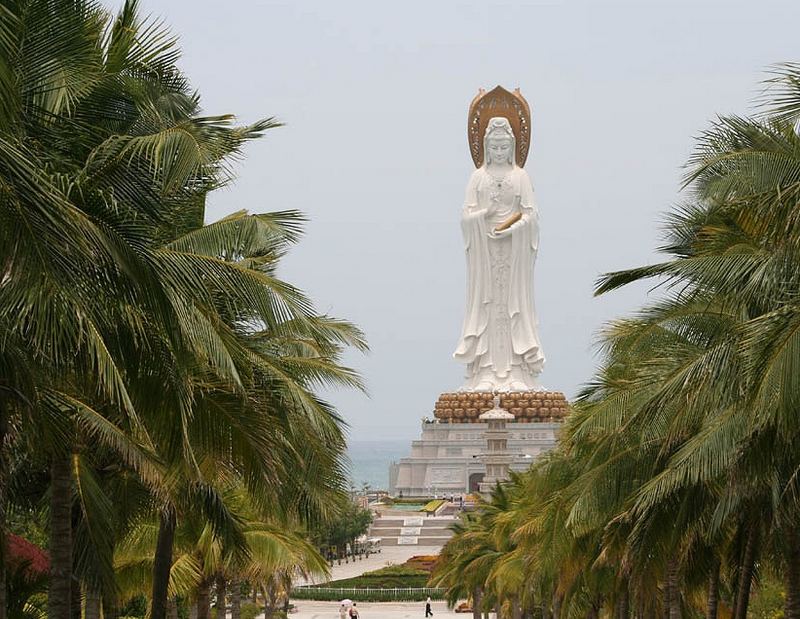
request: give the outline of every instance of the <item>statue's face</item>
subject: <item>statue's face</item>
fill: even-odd
[[[511,153],[512,143],[510,137],[502,136],[494,137],[490,136],[487,142],[487,154],[489,163],[511,162]]]

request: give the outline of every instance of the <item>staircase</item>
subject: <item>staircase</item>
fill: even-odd
[[[433,517],[411,516],[402,517],[392,516],[385,516],[374,520],[370,528],[369,537],[380,537],[382,546],[408,545],[431,546],[442,547],[452,535],[449,526],[456,520],[451,517]]]

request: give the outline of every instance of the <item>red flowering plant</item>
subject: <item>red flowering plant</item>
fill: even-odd
[[[48,554],[36,545],[17,535],[9,534],[7,538],[6,559],[7,614],[8,619],[44,619],[46,615],[46,593],[50,562]]]

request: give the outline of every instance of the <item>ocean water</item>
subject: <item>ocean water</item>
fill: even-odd
[[[354,440],[348,441],[348,455],[351,461],[350,474],[353,486],[359,489],[366,483],[373,489],[388,489],[389,479],[389,463],[410,455],[411,447],[411,439],[400,439],[398,440]]]

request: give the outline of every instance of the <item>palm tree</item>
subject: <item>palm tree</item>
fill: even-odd
[[[644,277],[662,276],[682,290],[682,299],[709,298],[709,309],[701,319],[708,320],[726,314],[737,321],[696,357],[689,380],[674,391],[683,405],[682,423],[692,419],[691,434],[677,448],[664,470],[643,490],[639,504],[645,509],[668,500],[678,492],[692,492],[701,485],[721,484],[720,503],[709,524],[716,529],[724,522],[735,523],[740,548],[734,572],[738,574],[734,611],[736,617],[745,617],[754,564],[770,532],[794,545],[792,534],[799,517],[795,495],[797,462],[796,401],[798,390],[794,368],[798,362],[796,342],[798,271],[797,199],[800,176],[799,139],[795,130],[800,100],[796,65],[777,69],[778,94],[767,100],[768,107],[762,119],[722,118],[702,137],[699,149],[691,161],[687,182],[695,193],[696,205],[676,214],[670,222],[670,238],[665,249],[672,259],[660,264],[611,275],[602,280],[599,293]],[[793,568],[787,570],[786,616],[795,616],[798,592]],[[787,550],[786,561],[795,561],[796,549]]]
[[[495,486],[488,501],[480,503],[476,514],[467,513],[452,527],[454,534],[444,547],[431,577],[431,585],[446,588],[446,599],[452,607],[460,599],[467,598],[472,600],[474,617],[479,617],[482,609],[507,607],[514,617],[520,617],[525,600],[525,584],[521,574],[517,570],[519,557],[514,553],[516,545],[510,534],[514,524],[512,506],[521,487],[521,478],[513,473],[508,484]]]
[[[230,546],[206,515],[196,512],[183,517],[176,528],[174,554],[168,591],[171,598],[178,596],[193,599],[198,606],[198,616],[207,616],[211,584],[216,580],[229,578],[263,584],[278,574],[327,575],[327,565],[299,525],[285,522],[270,522],[258,518],[275,518],[270,514],[259,514],[259,510],[243,487],[234,482],[225,489],[220,488],[220,495],[232,515],[238,522],[241,534],[241,546]],[[152,512],[143,516],[129,531],[119,545],[115,565],[121,589],[128,596],[137,593],[147,593],[151,590],[155,549],[159,535],[160,525],[157,513]]]
[[[255,294],[233,306],[231,295],[220,295],[216,314],[232,326],[222,354],[230,354],[243,389],[242,395],[232,394],[224,384],[213,385],[220,377],[206,376],[207,387],[195,399],[193,424],[180,432],[189,438],[190,450],[243,472],[243,478],[251,494],[274,513],[300,519],[307,525],[328,516],[336,494],[345,488],[341,459],[344,447],[341,421],[332,408],[313,394],[315,386],[362,387],[356,375],[337,361],[346,344],[365,349],[364,337],[350,324],[304,310],[312,305],[299,291],[291,290],[294,307],[305,311],[288,311],[283,321],[260,311]],[[266,279],[274,286],[274,268],[286,245],[297,238],[299,216],[293,213],[253,216],[238,212],[222,221],[189,233],[167,245],[166,251],[226,260],[222,263]],[[153,599],[165,599],[169,546],[167,529],[174,528],[176,505],[170,504],[161,513],[170,513],[171,522],[162,517],[161,531]]]
[[[356,376],[336,363],[342,345],[364,346],[362,336],[348,324],[316,315],[305,295],[274,277],[274,264],[296,235],[299,219],[296,213],[252,218],[243,214],[202,230],[204,195],[231,179],[228,162],[244,143],[277,124],[271,118],[248,127],[234,128],[231,117],[200,117],[198,99],[175,66],[175,42],[157,26],[139,20],[135,1],[127,2],[114,21],[93,1],[30,0],[7,8],[3,14],[3,63],[0,67],[0,122],[4,191],[0,211],[4,255],[0,256],[2,294],[0,367],[4,368],[0,432],[9,416],[17,417],[54,447],[53,468],[51,617],[66,617],[71,585],[71,503],[80,443],[98,441],[119,455],[156,495],[165,496],[166,474],[183,463],[184,478],[202,483],[204,476],[194,450],[205,435],[197,419],[220,410],[230,413],[215,440],[244,463],[250,488],[272,488],[279,478],[269,472],[299,466],[320,474],[296,491],[297,509],[308,517],[326,509],[322,482],[340,479],[341,424],[331,407],[312,395],[309,388],[327,380],[355,384]],[[261,438],[255,433],[277,419],[284,434],[272,432]],[[169,549],[168,534],[159,548]]]
[[[460,521],[451,526],[454,534],[441,550],[430,581],[432,586],[446,588],[445,597],[451,608],[461,599],[471,599],[474,619],[480,619],[483,602],[483,592],[488,573],[488,566],[482,558],[492,551],[488,533],[483,527],[478,517],[472,514],[463,514]]]

